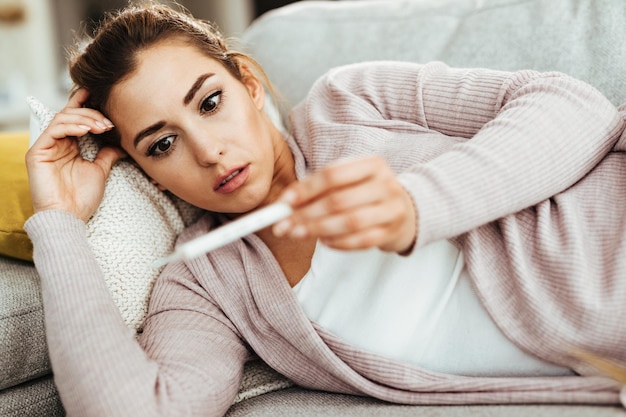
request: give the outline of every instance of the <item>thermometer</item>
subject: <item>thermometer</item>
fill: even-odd
[[[153,267],[158,268],[174,261],[187,259],[191,259],[211,251],[271,225],[287,217],[292,214],[292,210],[291,206],[285,203],[274,203],[222,226],[204,235],[178,246],[173,253],[154,262]]]

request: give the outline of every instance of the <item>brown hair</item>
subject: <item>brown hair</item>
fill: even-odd
[[[121,10],[109,12],[99,24],[92,36],[77,42],[76,46],[69,54],[69,72],[74,85],[73,91],[84,87],[90,94],[86,106],[98,110],[106,115],[106,107],[112,88],[135,70],[137,66],[137,54],[161,41],[173,38],[179,38],[196,47],[209,57],[217,60],[238,80],[242,80],[241,65],[246,64],[259,75],[262,81],[273,95],[272,86],[260,65],[253,59],[247,55],[230,49],[225,39],[212,23],[195,18],[181,7],[176,9],[150,1],[138,1]],[[119,145],[119,135],[113,128],[104,139]]]

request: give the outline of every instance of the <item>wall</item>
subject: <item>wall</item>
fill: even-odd
[[[65,68],[65,46],[73,44],[75,33],[87,19],[97,20],[105,10],[122,7],[127,4],[127,0],[0,0],[0,130],[12,130],[25,128],[28,124],[29,110],[25,101],[26,96],[33,95],[50,107],[57,110],[63,107],[66,99],[69,82]],[[222,32],[228,36],[239,36],[254,18],[254,2],[250,0],[180,0],[179,3],[185,6],[197,17],[216,22]],[[164,4],[170,0],[163,0]]]
[[[30,94],[36,94],[44,100],[56,104],[59,93],[57,87],[59,83],[56,47],[56,29],[51,18],[51,0],[0,0],[0,33],[0,113],[0,128],[6,129],[23,125],[28,116],[28,109],[24,98]],[[6,18],[11,9],[17,18]]]

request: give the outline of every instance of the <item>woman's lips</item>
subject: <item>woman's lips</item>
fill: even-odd
[[[217,179],[214,186],[214,191],[219,193],[226,194],[231,193],[236,190],[248,181],[249,173],[248,165],[245,166],[236,168],[229,171]]]

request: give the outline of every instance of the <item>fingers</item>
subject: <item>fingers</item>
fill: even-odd
[[[120,159],[125,156],[125,152],[121,148],[115,147],[103,147],[98,153],[94,159],[93,163],[99,165],[103,172],[107,178],[114,164]]]
[[[111,129],[114,127],[113,123],[96,110],[83,108],[79,109],[71,108],[65,108],[64,110],[56,114],[50,125],[72,125],[93,133],[98,134]]]
[[[102,113],[94,109],[87,108],[83,107],[89,97],[89,93],[85,88],[80,88],[71,95],[65,108],[57,115],[70,114],[83,115],[83,116],[93,120],[96,125],[101,129],[104,129],[113,127],[112,122],[105,117]],[[85,124],[85,126],[89,126],[89,124]]]
[[[372,247],[377,247],[376,242],[382,242],[386,237],[388,233],[384,227],[376,227],[349,234],[325,237],[320,239],[322,243],[329,247],[341,250],[353,250],[368,249]],[[381,249],[388,250],[382,246]]]
[[[332,233],[350,233],[360,229],[389,221],[394,215],[381,206],[389,205],[387,199],[391,197],[388,189],[384,188],[383,181],[379,181],[380,186],[375,185],[374,181],[356,182],[352,187],[339,187],[330,192],[317,194],[315,199],[308,204],[301,205],[292,218],[293,222],[298,223],[306,221],[309,227],[318,231],[323,234]]]
[[[85,221],[91,216],[101,202],[106,181],[115,162],[123,156],[123,151],[117,148],[107,147],[100,149],[92,163],[82,158],[76,138],[87,133],[101,134],[113,128],[113,124],[98,111],[82,107],[89,94],[83,90],[78,90],[70,99],[67,106],[55,116],[46,129],[26,154],[26,163],[29,175],[29,181],[34,211],[57,209],[69,211]]]
[[[382,158],[373,157],[335,164],[290,187],[280,199],[294,206],[294,213],[290,218],[276,224],[272,230],[278,236],[288,235],[294,238],[316,237],[329,246],[341,249],[359,249],[376,246],[385,250],[401,251],[407,248],[416,236],[416,211],[410,196],[397,180],[394,174]]]
[[[400,213],[400,207],[396,204],[395,216],[390,209],[393,205],[379,203],[359,207],[354,209],[308,221],[303,225],[295,226],[294,231],[297,237],[305,237],[311,234],[319,237],[326,245],[340,249],[361,249],[376,246],[380,246],[386,241],[391,230],[395,228],[394,224]]]
[[[348,160],[340,161],[330,165],[318,173],[307,178],[286,190],[281,199],[295,207],[309,203],[317,198],[334,190],[351,186],[351,185],[365,181],[372,177],[376,168],[380,168],[385,163],[379,158],[372,157],[356,160]]]
[[[89,132],[96,134],[100,134],[110,130],[114,127],[112,122],[105,118],[102,114],[97,111],[92,109],[76,108],[67,107],[58,113],[57,113],[46,129],[37,140],[33,147],[35,148],[46,149],[56,146],[56,141],[64,139],[82,136]]]
[[[288,235],[294,238],[319,237],[321,241],[329,246],[341,249],[360,249],[375,246],[386,247],[387,241],[394,238],[404,223],[407,216],[411,215],[401,197],[389,195],[388,198],[378,198],[370,199],[370,196],[355,201],[341,210],[331,205],[322,205],[329,210],[312,214],[313,210],[297,210],[292,217],[274,226],[275,235]]]
[[[64,109],[57,113],[51,122],[49,126],[60,125],[68,126],[68,134],[64,136],[58,132],[63,129],[52,130],[57,133],[53,136],[58,139],[63,137],[81,135],[90,131],[97,134],[109,130],[114,127],[113,123],[97,110],[83,107],[90,94],[86,89],[82,88],[75,91],[70,97]]]
[[[89,96],[89,92],[84,88],[80,88],[73,93],[68,100],[67,107],[72,108],[82,108]]]

